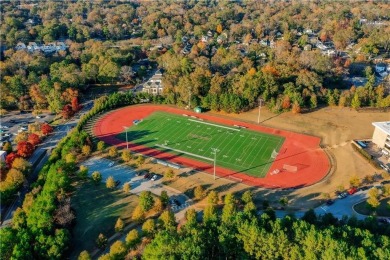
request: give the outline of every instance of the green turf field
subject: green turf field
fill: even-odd
[[[273,161],[272,154],[274,150],[278,152],[284,141],[283,137],[252,131],[245,129],[238,129],[233,126],[227,126],[214,123],[210,121],[202,121],[189,117],[162,112],[155,112],[136,125],[132,125],[132,122],[127,123],[132,126],[128,129],[128,138],[130,142],[139,144],[175,154],[179,154],[183,156],[212,164],[213,163],[214,155],[212,148],[217,148],[217,165],[226,168],[258,177],[264,177]],[[124,132],[118,135],[119,139],[126,141],[126,133]],[[185,154],[182,152],[191,153],[192,155]]]

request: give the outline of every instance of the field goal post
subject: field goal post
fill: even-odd
[[[290,172],[296,173],[298,171],[298,167],[296,166],[285,164],[283,166],[283,170]]]

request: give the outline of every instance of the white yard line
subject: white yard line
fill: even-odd
[[[199,123],[204,124],[205,124],[213,126],[227,129],[236,131],[240,131],[240,129],[237,129],[224,126],[210,123],[196,120],[190,119],[187,120]]]

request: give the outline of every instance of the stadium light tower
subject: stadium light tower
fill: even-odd
[[[127,151],[129,149],[128,142],[128,138],[127,133],[128,135],[128,128],[130,127],[123,126],[123,127],[126,131],[126,143]]]
[[[258,123],[257,121],[258,125],[260,122],[261,109],[262,103],[264,100],[263,99],[259,97],[258,99],[259,105],[258,120],[257,119]]]
[[[214,181],[216,178],[216,160],[217,152],[221,151],[220,150],[216,148],[211,148],[214,154]]]

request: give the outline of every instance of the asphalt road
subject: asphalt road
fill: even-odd
[[[55,128],[53,133],[46,138],[42,144],[40,144],[28,161],[33,165],[35,165],[32,170],[32,171],[28,176],[26,181],[13,202],[7,207],[1,207],[1,227],[9,225],[12,219],[15,210],[19,207],[21,207],[24,200],[25,195],[30,191],[30,184],[36,181],[39,172],[47,161],[50,155],[51,151],[64,136],[75,126],[76,126],[79,119],[78,115],[86,113],[91,107],[90,104],[94,101],[89,101],[83,104],[83,109],[78,112],[78,114],[68,121],[60,125]],[[42,157],[42,153],[46,154]]]

